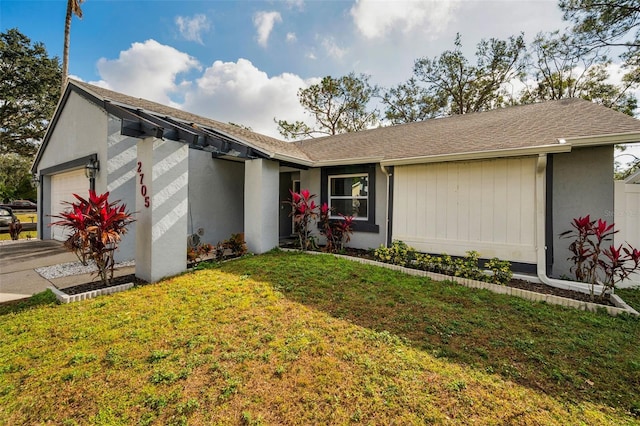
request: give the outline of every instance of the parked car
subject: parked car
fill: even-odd
[[[13,210],[36,210],[37,208],[37,204],[29,200],[16,200],[12,202],[7,204],[3,204],[0,206],[4,207],[7,207]]]
[[[9,231],[10,224],[18,221],[17,217],[16,217],[11,208],[2,206],[0,209],[0,231]]]

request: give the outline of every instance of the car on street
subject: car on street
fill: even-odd
[[[37,208],[37,204],[29,200],[14,200],[13,202],[4,204],[1,204],[0,207],[7,207],[13,210],[36,210]]]
[[[11,208],[2,206],[0,208],[0,231],[9,231],[10,224],[18,221],[18,220]]]

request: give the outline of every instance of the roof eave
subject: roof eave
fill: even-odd
[[[315,165],[313,161],[308,160],[288,155],[280,153],[273,153],[270,157],[275,160],[283,161],[284,162],[296,164],[307,167],[314,167]]]
[[[375,163],[379,163],[383,161],[384,157],[360,157],[356,158],[341,159],[331,160],[322,160],[314,162],[314,167],[327,167],[334,166],[351,165],[366,164]]]
[[[565,143],[563,144],[555,144],[521,148],[500,149],[487,151],[477,151],[447,154],[391,159],[381,161],[380,164],[384,166],[394,166],[443,162],[476,160],[507,157],[529,156],[547,153],[562,153],[571,151],[571,143]]]
[[[565,138],[566,141],[577,147],[611,145],[640,142],[640,132],[634,131],[636,132],[629,132],[606,134],[594,136],[569,137]]]
[[[41,144],[37,151],[31,166],[31,173],[33,174],[37,173],[38,166],[48,142],[51,137],[51,133],[56,124],[59,119],[62,112],[62,105],[65,104],[71,92],[71,80],[67,79],[64,89],[58,101],[52,117],[48,124],[46,131]]]

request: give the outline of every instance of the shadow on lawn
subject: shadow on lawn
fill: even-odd
[[[247,258],[221,265],[222,271],[250,275],[255,279],[269,283],[288,298],[373,330],[391,332],[403,338],[410,344],[435,356],[466,365],[485,372],[498,374],[504,378],[568,401],[577,402],[584,400],[604,404],[640,415],[640,319],[628,316],[611,317],[603,312],[591,313],[539,303],[467,288],[450,282],[433,282],[426,278],[412,277],[382,268],[368,266],[328,256],[276,252]]]

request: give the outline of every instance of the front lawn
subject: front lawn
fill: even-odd
[[[393,271],[325,256],[275,252],[261,256],[249,257],[123,293],[69,305],[45,305],[17,308],[0,315],[0,424],[245,424],[351,424],[638,424],[640,408],[640,320],[626,316],[614,318],[602,313],[587,313],[408,276]]]

